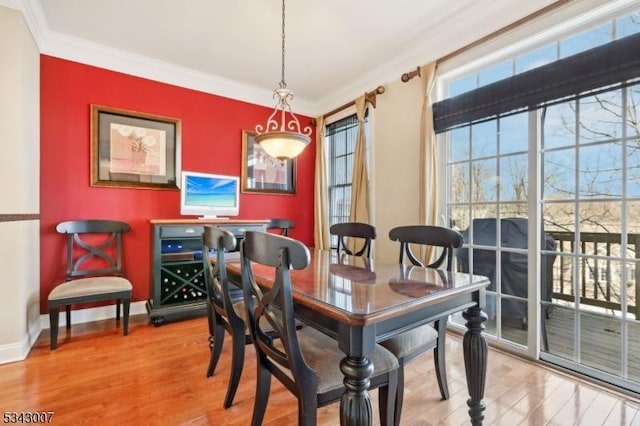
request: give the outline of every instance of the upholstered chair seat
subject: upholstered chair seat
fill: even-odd
[[[48,298],[49,301],[79,297],[98,295],[111,292],[126,291],[132,291],[132,285],[130,281],[122,277],[108,276],[110,277],[95,277],[78,279],[60,284],[51,291]]]
[[[422,353],[437,346],[438,333],[434,327],[429,324],[424,325],[402,333],[380,343],[386,348],[400,358],[405,358],[416,352]]]
[[[337,341],[312,327],[304,327],[298,334],[298,341],[305,361],[310,368],[314,370],[318,378],[318,385],[317,392],[322,395],[336,390],[341,394],[344,390],[344,375],[341,371],[339,365],[345,354],[338,347]],[[368,356],[373,364],[376,375],[389,373],[397,369],[399,365],[396,357],[390,352],[377,344],[373,353]],[[274,345],[284,350],[280,342]]]

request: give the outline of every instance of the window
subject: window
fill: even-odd
[[[328,192],[329,214],[329,225],[349,221],[353,165],[358,125],[357,116],[354,114],[347,117],[326,125],[325,137],[328,154]],[[368,124],[367,114],[365,114],[365,132]],[[332,247],[338,243],[333,237],[331,243]]]

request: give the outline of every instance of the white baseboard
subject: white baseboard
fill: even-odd
[[[72,324],[78,324],[102,320],[115,318],[115,305],[105,305],[103,306],[77,310],[73,310],[71,314],[72,318]],[[144,301],[130,303],[130,315],[135,315],[147,313],[145,303]],[[50,329],[49,315],[47,314],[40,315],[40,324],[42,329]],[[61,310],[59,318],[59,327],[66,326],[66,315],[64,314],[64,310]]]
[[[4,364],[24,360],[27,356],[32,346],[34,345],[42,330],[50,329],[49,314],[40,315],[39,322],[30,325],[28,333],[24,335],[20,342],[11,343],[0,346],[0,364]],[[115,318],[115,305],[107,305],[98,307],[72,311],[72,320],[73,324],[77,324]],[[131,303],[130,310],[130,315],[147,314],[145,301]],[[60,327],[66,326],[66,316],[62,311],[60,317]]]
[[[20,342],[11,343],[3,345],[0,345],[0,364],[10,363],[24,360],[27,356],[31,348],[37,340],[42,330],[39,319],[37,317],[27,325],[27,334],[23,335]]]
[[[0,364],[12,363],[13,362],[21,361],[25,359],[30,349],[30,345],[28,343],[28,335],[25,335],[21,342],[12,343],[3,345],[0,346]]]

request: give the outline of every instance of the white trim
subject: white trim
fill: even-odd
[[[353,105],[348,107],[329,116],[325,117],[325,127],[328,125],[350,116],[355,115],[356,113],[355,102]]]
[[[28,324],[28,330],[27,334],[23,335],[20,342],[11,343],[0,346],[0,365],[2,364],[20,361],[25,359],[33,346],[36,342],[41,332],[40,322],[36,320]]]
[[[78,324],[103,320],[115,318],[115,304],[72,311],[72,324]],[[146,301],[132,302],[130,308],[130,315],[146,314]],[[48,313],[40,316],[40,325],[43,330],[47,330],[50,328],[49,317]],[[64,310],[62,310],[60,316],[59,327],[66,326],[66,317],[64,314]]]
[[[0,0],[0,6],[5,6],[21,11],[41,54],[43,54],[144,78],[250,103],[270,107],[275,105],[272,91],[198,71],[148,57],[131,53],[53,31],[49,27],[40,3],[32,0]],[[296,114],[315,116],[314,104],[303,99],[296,98]]]
[[[12,343],[3,345],[0,346],[0,364],[10,363],[24,360],[30,351],[31,345],[29,345],[29,335],[24,335],[21,342]]]
[[[23,4],[24,4],[22,0],[0,0],[0,6],[23,11]]]

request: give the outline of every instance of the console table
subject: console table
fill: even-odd
[[[201,239],[205,224],[223,227],[233,233],[238,242],[243,238],[245,231],[265,231],[269,220],[202,219],[181,219],[167,220],[155,219],[150,221],[152,229],[152,239],[151,280],[150,297],[146,304],[149,317],[155,326],[160,326],[166,321],[202,315],[206,314],[206,299],[207,295],[202,264]]]

